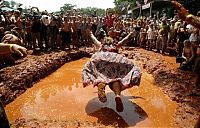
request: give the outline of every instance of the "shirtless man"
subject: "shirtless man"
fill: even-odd
[[[57,39],[57,35],[59,31],[58,24],[58,20],[57,22],[58,18],[57,17],[52,15],[51,18],[49,26],[49,35],[48,33],[50,40],[50,44],[51,48],[56,49],[58,45]]]
[[[72,19],[72,27],[73,31],[72,36],[72,41],[73,47],[77,47],[78,43],[78,26],[79,24],[77,20],[77,17],[73,16]]]
[[[70,47],[71,39],[71,34],[73,31],[72,26],[69,20],[69,17],[64,17],[64,22],[62,24],[61,29],[62,41],[62,45],[63,47],[68,46],[66,47],[70,48],[69,45]]]
[[[123,30],[125,27],[121,20],[119,18],[116,22],[115,26],[113,27],[118,31]]]
[[[121,32],[116,30],[112,27],[111,26],[109,33],[108,31],[108,36],[113,38],[115,41],[115,39],[119,39],[121,33],[119,33]]]
[[[82,26],[82,16],[79,15],[78,18],[77,22],[78,26],[77,35],[78,33],[78,40],[79,42],[78,41],[79,44],[77,45],[81,46],[83,42],[81,30]]]
[[[83,18],[82,25],[81,26],[81,30],[82,36],[84,43],[84,45],[88,45],[89,39],[90,39],[87,33],[86,32],[87,29],[91,30],[91,18],[85,18],[87,17]]]
[[[84,17],[81,23],[81,30],[82,40],[83,42],[82,43],[85,47],[86,39],[86,32],[87,26],[86,19],[87,21],[86,17]]]
[[[19,28],[19,32],[18,30],[20,38],[24,41],[22,42],[25,46],[26,42],[25,44],[25,35],[23,31],[23,27],[22,22],[20,11],[17,10],[14,12],[15,22],[14,24],[17,25],[15,26]]]

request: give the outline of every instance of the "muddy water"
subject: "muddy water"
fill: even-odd
[[[55,72],[39,82],[29,89],[23,94],[14,101],[6,106],[6,111],[10,122],[14,122],[18,118],[32,119],[47,120],[74,120],[85,121],[100,122],[105,125],[112,125],[117,122],[119,126],[128,126],[159,127],[163,126],[168,127],[173,126],[173,121],[172,117],[175,112],[176,107],[176,103],[171,101],[166,95],[164,95],[158,87],[154,85],[153,77],[147,73],[143,72],[142,79],[140,87],[135,87],[131,89],[124,91],[122,98],[124,106],[124,111],[120,113],[117,112],[115,108],[114,96],[110,89],[106,87],[107,96],[108,100],[105,104],[98,101],[97,94],[97,89],[92,87],[83,88],[81,81],[81,73],[84,63],[89,60],[85,58],[80,60],[68,63],[67,63]]]

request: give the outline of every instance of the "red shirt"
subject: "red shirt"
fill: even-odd
[[[106,17],[106,23],[107,27],[111,28],[112,26],[113,28],[113,23],[115,19],[114,17]]]

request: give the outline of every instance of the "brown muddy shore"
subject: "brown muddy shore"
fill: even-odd
[[[141,49],[127,48],[122,51],[128,58],[132,59],[137,63],[141,64],[148,73],[153,74],[155,82],[163,91],[166,94],[174,101],[178,103],[177,111],[174,115],[174,119],[176,123],[173,127],[192,127],[193,123],[191,122],[196,122],[200,113],[200,88],[194,87],[194,75],[190,72],[183,71],[179,70],[175,62],[175,58],[173,59],[167,56],[163,56],[159,54]],[[41,52],[32,53],[30,50],[30,54],[26,57],[22,59],[18,60],[14,66],[6,67],[0,70],[0,90],[1,98],[4,104],[7,104],[11,102],[17,97],[24,92],[35,83],[48,75],[53,72],[67,62],[79,59],[83,57],[88,57],[91,50],[87,50],[77,51],[79,50],[71,52],[67,51]],[[45,121],[31,120],[19,119],[11,126],[16,127],[95,127],[106,127],[102,125],[94,122],[81,122],[77,120],[72,121],[68,121],[62,122],[49,120]],[[116,125],[111,127],[117,127]]]
[[[30,54],[27,57],[17,60],[15,65],[11,66],[8,66],[0,70],[0,97],[3,103],[7,104],[11,102],[17,97],[21,94],[26,91],[26,89],[30,87],[35,83],[41,79],[47,76],[66,63],[71,61],[80,59],[81,58],[90,55],[86,52],[80,51],[70,51],[72,52],[66,51],[62,51],[42,52],[38,52],[40,51],[35,52],[29,51]]]

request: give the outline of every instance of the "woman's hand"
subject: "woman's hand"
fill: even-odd
[[[93,32],[89,29],[86,29],[86,33],[87,35],[91,35],[92,33]]]
[[[134,37],[135,33],[136,32],[131,32],[129,33],[130,37]]]

